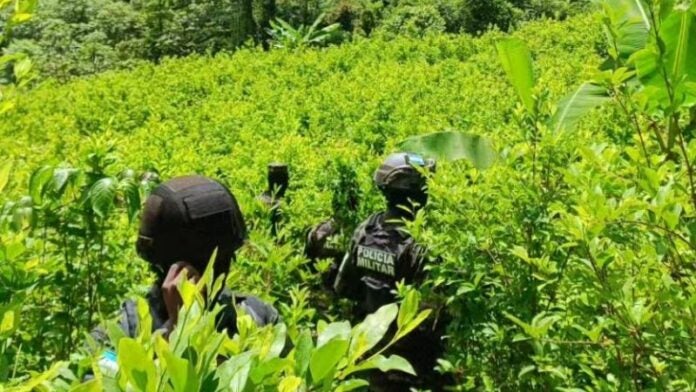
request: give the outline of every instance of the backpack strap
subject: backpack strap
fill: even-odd
[[[127,336],[133,338],[137,336],[137,334],[139,323],[139,319],[137,309],[137,303],[133,300],[126,300],[122,305],[121,319],[119,320],[119,324],[121,328]]]

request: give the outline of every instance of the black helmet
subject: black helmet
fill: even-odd
[[[156,187],[146,201],[142,216],[136,248],[140,256],[151,264],[158,273],[164,274],[172,264],[181,261],[189,262],[200,271],[204,270],[214,250],[218,249],[214,270],[216,275],[227,272],[235,251],[241,247],[247,235],[243,217],[236,200],[227,188],[215,181],[201,176],[186,176],[173,179]]]
[[[435,161],[425,159],[419,155],[410,153],[395,153],[388,156],[376,171],[374,175],[374,180],[375,184],[382,192],[390,204],[397,205],[406,204],[410,201],[414,201],[418,203],[422,206],[427,202],[426,177],[415,167],[419,167],[431,172],[435,170]]]

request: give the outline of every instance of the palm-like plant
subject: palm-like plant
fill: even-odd
[[[319,27],[324,17],[323,13],[309,26],[305,25],[301,25],[296,28],[292,26],[287,22],[279,18],[270,22],[271,27],[268,31],[271,38],[272,47],[277,48],[297,49],[314,46],[322,46],[327,44],[339,34],[340,24],[336,23],[320,28]]]

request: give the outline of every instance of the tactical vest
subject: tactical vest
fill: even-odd
[[[373,215],[357,229],[351,243],[351,247],[344,261],[344,265],[351,265],[344,276],[346,280],[340,284],[338,279],[335,288],[349,286],[350,297],[358,301],[355,317],[361,319],[386,304],[395,302],[394,293],[396,283],[402,280],[408,284],[419,284],[424,278],[423,268],[427,262],[424,249],[416,243],[412,236],[403,230],[403,224],[387,221],[384,212]],[[400,372],[388,372],[374,371],[369,377],[371,391],[408,391],[412,387],[437,391],[443,391],[442,385],[447,385],[433,369],[442,355],[444,346],[442,340],[445,324],[438,322],[437,316],[432,316],[391,347],[386,353],[398,355],[407,359],[412,364],[418,375],[417,377]],[[396,329],[395,322],[387,333],[387,339],[391,338]]]
[[[360,273],[364,293],[361,307],[365,314],[372,313],[382,306],[395,301],[393,291],[396,287],[396,283],[403,279],[406,283],[413,283],[421,268],[422,258],[418,251],[413,238],[403,230],[401,224],[385,221],[385,213],[378,213],[373,215],[363,224],[359,227],[353,241],[349,254],[350,262]]]

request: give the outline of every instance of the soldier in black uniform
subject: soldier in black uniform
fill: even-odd
[[[337,235],[339,231],[336,222],[332,218],[319,224],[308,231],[305,243],[304,254],[310,261],[309,267],[311,272],[315,273],[318,272],[316,266],[320,260],[330,260],[329,270],[322,272],[321,278],[324,288],[328,290],[333,290],[333,285],[341,262],[345,253],[340,247],[329,244],[329,239]]]
[[[147,200],[143,212],[136,247],[138,254],[149,263],[158,278],[147,295],[153,330],[163,330],[166,336],[176,325],[176,317],[181,304],[181,298],[177,290],[176,284],[186,270],[189,278],[200,278],[216,248],[217,252],[214,267],[215,277],[227,274],[232,260],[246,238],[246,229],[242,214],[235,198],[227,188],[217,182],[203,176],[186,176],[173,179],[155,188]],[[237,309],[241,309],[252,317],[259,326],[275,323],[279,316],[274,308],[255,297],[236,294],[225,288],[217,296],[216,303],[223,305],[223,310],[218,316],[218,330],[226,329],[230,335],[237,332],[236,321]],[[120,324],[128,336],[136,336],[139,323],[135,301],[130,300],[123,303]],[[98,330],[92,335],[99,340],[104,340],[103,333]]]
[[[267,173],[268,188],[257,198],[270,209],[270,215],[271,235],[276,239],[283,219],[282,206],[282,202],[289,186],[289,172],[287,164],[274,162],[268,165],[268,175]]]
[[[358,227],[354,234],[348,251],[344,256],[338,269],[333,287],[337,295],[351,299],[354,305],[353,315],[357,321],[384,305],[395,301],[396,283],[400,281],[413,285],[419,285],[425,278],[424,266],[429,263],[425,249],[414,240],[403,228],[405,221],[413,220],[415,212],[427,204],[427,171],[434,171],[435,162],[413,154],[397,153],[389,156],[374,174],[374,182],[386,198],[387,209],[372,215]],[[441,391],[445,381],[434,369],[437,360],[443,353],[444,322],[434,308],[433,316],[396,345],[389,354],[396,354],[408,358],[419,376],[414,377],[398,372],[383,373],[375,371],[370,377],[371,391],[407,391],[412,387]],[[308,248],[318,250],[325,241],[324,235],[332,232],[323,223],[310,233]]]

